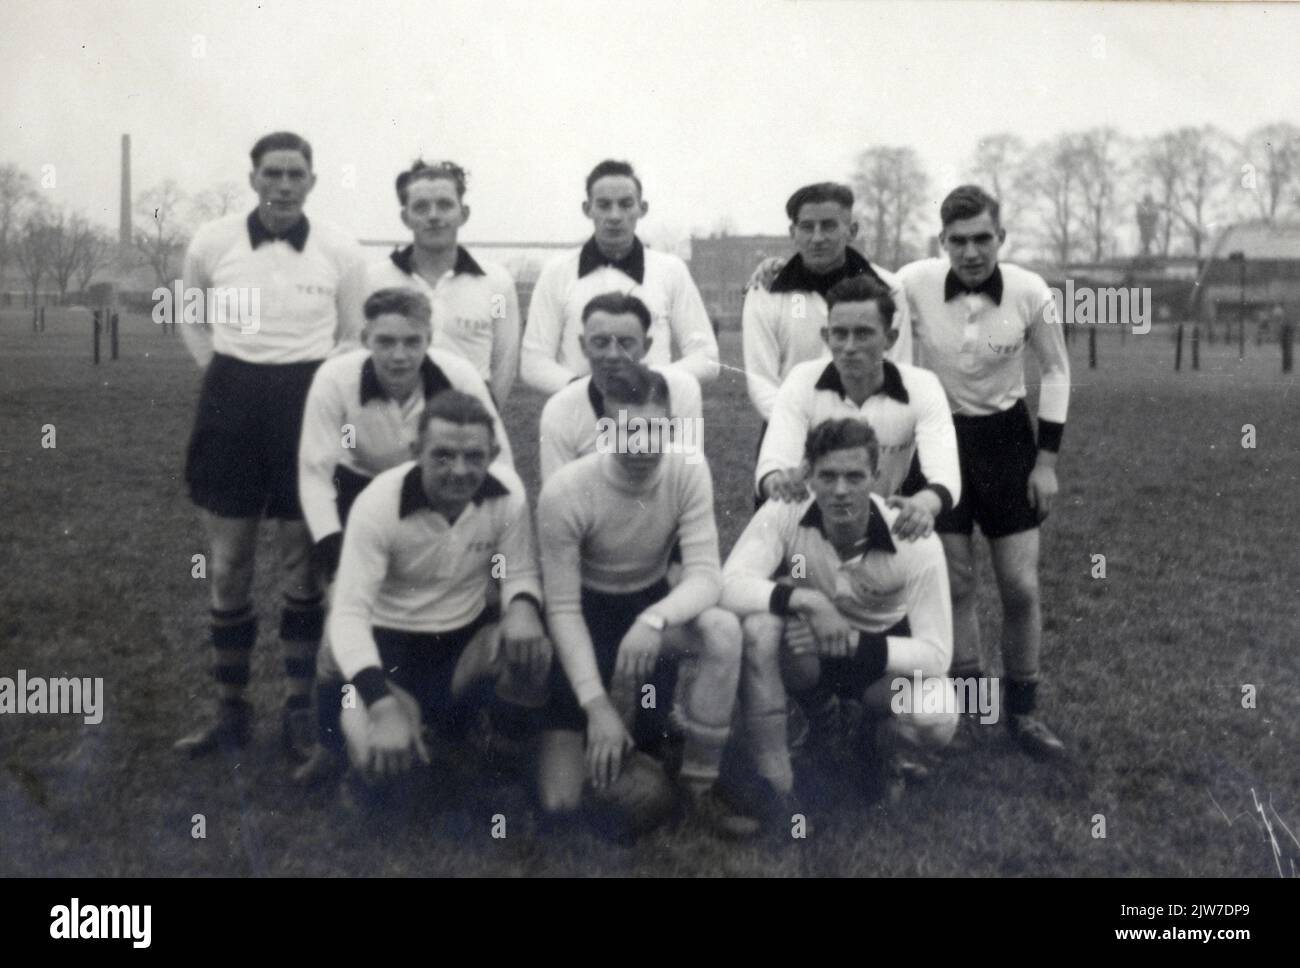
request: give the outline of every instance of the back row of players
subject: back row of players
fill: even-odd
[[[538,801],[548,815],[573,814],[586,790],[613,797],[632,751],[660,753],[668,736],[684,737],[678,779],[696,816],[720,834],[749,835],[764,821],[787,824],[794,809],[786,694],[797,699],[814,746],[827,744],[838,697],[860,702],[868,717],[857,767],[880,779],[919,769],[908,750],[973,738],[972,719],[917,701],[900,716],[891,683],[981,677],[973,577],[972,525],[988,537],[1003,607],[1004,718],[1026,750],[1048,756],[1064,747],[1034,712],[1042,638],[1038,580],[1039,525],[1058,490],[1054,468],[1068,406],[1069,366],[1049,290],[1039,276],[996,260],[1003,237],[996,200],[972,185],[953,190],[940,209],[947,259],[921,260],[892,275],[855,252],[852,191],[829,182],[799,188],[785,206],[797,255],[758,266],[746,295],[742,330],[748,393],[765,422],[755,472],[756,514],[721,567],[708,465],[677,450],[597,447],[598,421],[701,420],[701,390],[718,376],[718,349],[704,305],[681,259],[644,248],[634,229],[648,207],[631,166],[607,160],[588,175],[583,210],[595,226],[591,240],[547,265],[536,283],[522,341],[513,279],[457,244],[470,213],[460,167],[416,163],[395,185],[412,244],[370,267],[346,235],[302,214],[315,178],[309,144],[285,131],[262,137],[251,152],[257,209],[202,226],[185,257],[185,285],[209,290],[260,289],[259,319],[224,319],[215,300],[204,323],[181,330],[205,373],[185,476],[208,532],[217,717],[176,746],[193,756],[248,743],[253,719],[245,694],[257,628],[251,591],[259,519],[277,519],[284,601],[280,625],[288,684],[282,734],[304,783],[332,773],[347,751],[359,789],[428,759],[425,730],[462,735],[472,708],[490,700],[496,730],[521,739],[539,728]],[[550,396],[541,415],[537,535],[500,416],[516,375]],[[714,787],[735,722],[755,777],[743,811]],[[1026,346],[1043,374],[1036,435],[1024,406]],[[676,683],[678,657],[694,657],[688,682]]]

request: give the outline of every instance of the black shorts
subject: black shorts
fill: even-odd
[[[602,684],[608,689],[613,673],[620,643],[641,612],[663,599],[671,591],[665,579],[648,588],[628,594],[607,594],[583,587],[581,607],[584,619],[592,640]],[[677,658],[661,656],[649,681],[654,686],[655,706],[649,709],[642,707],[638,693],[637,713],[631,733],[638,748],[653,755],[661,751],[665,740],[670,735],[669,714],[676,688]],[[550,696],[543,716],[544,728],[550,730],[570,730],[585,733],[588,718],[578,701],[561,663],[557,660],[551,665]]]
[[[390,682],[411,694],[418,704],[424,725],[454,737],[463,733],[471,712],[491,697],[495,685],[490,681],[476,683],[466,694],[459,697],[452,697],[452,683],[456,667],[475,634],[496,617],[486,608],[477,618],[464,627],[443,633],[418,633],[375,627],[372,632],[379,651],[382,666]]]
[[[861,700],[867,688],[882,677],[868,678],[870,674],[856,656],[834,658],[820,657],[819,662],[820,677],[819,685],[839,697]],[[911,628],[906,616],[882,634],[888,636],[911,636]]]
[[[194,427],[187,451],[185,478],[193,503],[221,517],[244,518],[263,516],[291,520],[302,519],[297,486],[297,457],[306,397],[319,361],[277,365],[251,364],[217,353],[207,368],[202,385]]]
[[[994,539],[1037,528],[1042,520],[1028,500],[1028,481],[1037,459],[1037,446],[1026,406],[1022,400],[1002,413],[977,417],[953,415],[962,480],[961,498],[956,507],[936,517],[936,530],[941,533],[971,534],[976,523],[987,538]]]
[[[345,526],[352,506],[360,494],[373,479],[350,469],[340,463],[335,468],[333,479],[336,492],[336,503],[341,524]]]

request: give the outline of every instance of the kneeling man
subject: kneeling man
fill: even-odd
[[[480,401],[460,391],[446,390],[431,399],[420,418],[418,460],[383,472],[357,496],[347,523],[328,628],[328,639],[337,664],[362,702],[343,708],[342,727],[351,763],[359,775],[372,782],[407,773],[416,758],[429,762],[423,729],[443,727],[454,733],[465,722],[464,711],[489,688],[523,706],[541,706],[552,652],[541,622],[539,579],[527,502],[521,482],[506,466],[487,470],[499,453],[492,416]],[[503,616],[497,623],[486,601],[492,578],[500,577]]]
[[[833,696],[858,700],[863,704],[873,762],[863,764],[867,778],[894,780],[906,747],[943,747],[957,725],[953,702],[933,712],[908,703],[904,714],[893,714],[895,679],[926,682],[945,676],[953,653],[951,604],[942,545],[936,535],[896,543],[890,530],[899,512],[871,493],[878,473],[878,444],[869,423],[846,417],[819,423],[806,437],[803,469],[814,497],[798,504],[769,500],[757,512],[737,542],[725,566],[722,606],[742,616],[746,650],[741,681],[743,717],[759,775],[771,786],[767,819],[788,823],[793,779],[786,733],[786,689],[807,708],[819,709]],[[787,617],[801,618],[812,632],[806,644],[782,639]],[[952,689],[942,681],[928,689]]]

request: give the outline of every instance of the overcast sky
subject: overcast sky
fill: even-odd
[[[910,144],[920,151],[940,196],[962,173],[980,135],[1008,129],[1033,142],[1063,130],[1109,124],[1138,137],[1179,125],[1213,123],[1235,135],[1274,119],[1300,120],[1300,5],[1177,3],[863,2],[690,0],[686,2],[444,2],[440,0],[265,0],[258,2],[4,0],[0,48],[0,157],[39,175],[43,165],[55,165],[54,200],[117,226],[119,135],[132,134],[135,191],[171,176],[192,192],[231,178],[247,185],[247,150],[259,134],[282,127],[300,132],[313,143],[320,180],[307,209],[364,237],[402,236],[391,180],[416,156],[456,159],[471,171],[469,240],[577,240],[588,230],[579,209],[585,172],[603,157],[628,158],[642,173],[650,208],[644,234],[684,234],[727,218],[742,232],[784,232],[783,201],[802,182],[847,177],[857,150],[871,143]]]

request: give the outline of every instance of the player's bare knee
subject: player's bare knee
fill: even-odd
[[[734,614],[719,608],[707,609],[696,621],[703,643],[703,650],[700,658],[702,662],[727,666],[739,666],[742,654],[742,634],[739,621]]]
[[[1038,607],[1040,602],[1039,582],[1036,573],[1010,575],[998,583],[1004,611],[1010,615],[1026,614]]]
[[[783,623],[779,616],[757,613],[746,617],[742,623],[743,661],[747,668],[756,669],[767,669],[777,666]]]

